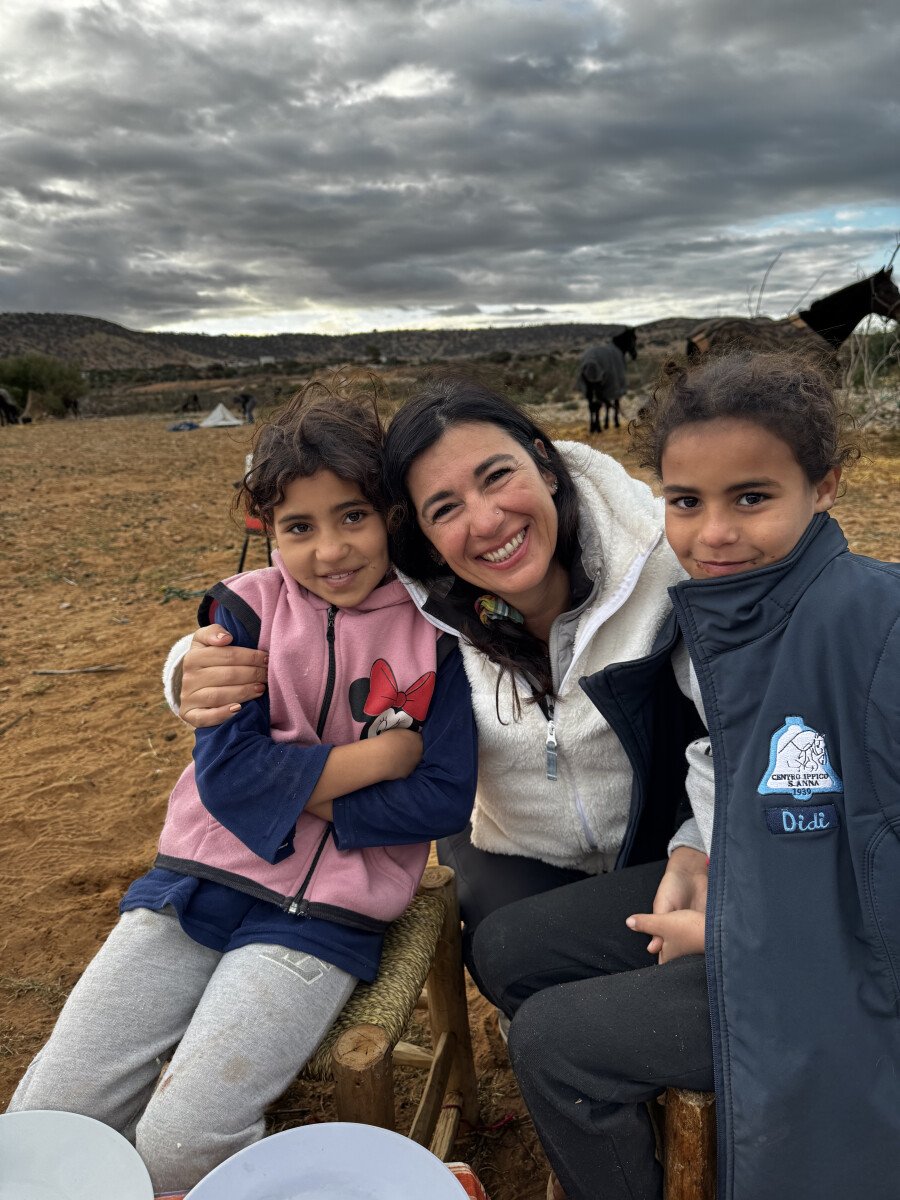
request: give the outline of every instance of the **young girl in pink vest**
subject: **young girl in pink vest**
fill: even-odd
[[[20,1083],[9,1109],[64,1109],[100,1119],[133,1139],[158,1190],[188,1189],[225,1158],[264,1136],[264,1109],[284,1091],[322,1040],[359,981],[376,975],[385,930],[413,898],[426,862],[429,841],[464,829],[475,797],[476,747],[469,688],[454,641],[426,623],[391,570],[380,480],[381,427],[372,400],[316,387],[298,396],[257,438],[252,466],[240,489],[248,514],[262,519],[277,544],[272,566],[215,584],[200,605],[200,622],[222,624],[236,644],[268,652],[268,691],[237,708],[222,726],[197,730],[193,758],[172,790],[155,866],[127,890],[119,922],[70,995],[53,1032]]]

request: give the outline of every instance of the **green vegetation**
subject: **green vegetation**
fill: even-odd
[[[27,404],[29,393],[36,394],[47,411],[57,416],[64,416],[68,406],[77,402],[88,390],[81,370],[77,366],[49,356],[30,354],[0,360],[0,384],[8,389],[24,408]]]

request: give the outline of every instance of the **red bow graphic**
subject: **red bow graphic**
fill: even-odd
[[[404,691],[398,689],[396,679],[390,666],[384,659],[377,659],[373,665],[370,678],[370,689],[364,707],[364,712],[370,716],[376,716],[390,708],[401,709],[419,722],[425,719],[435,686],[435,672],[431,671],[425,673]]]

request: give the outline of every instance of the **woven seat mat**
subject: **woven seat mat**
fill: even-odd
[[[328,1081],[332,1079],[331,1062],[332,1049],[339,1037],[349,1028],[362,1023],[374,1024],[384,1029],[393,1046],[401,1039],[427,977],[444,919],[444,903],[435,896],[420,895],[415,898],[402,916],[392,923],[386,935],[378,975],[372,984],[360,982],[329,1032],[302,1072],[300,1078],[317,1081]]]

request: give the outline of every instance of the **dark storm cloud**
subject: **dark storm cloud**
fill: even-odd
[[[893,102],[900,37],[892,0],[849,6],[825,0],[747,4],[726,0],[633,0],[628,4],[483,0],[452,3],[306,3],[292,11],[272,0],[245,2],[30,3],[8,0],[0,20],[6,50],[0,89],[0,309],[84,311],[141,327],[318,308],[427,310],[442,318],[476,315],[487,306],[530,319],[553,307],[612,301],[633,313],[741,307],[779,249],[785,253],[765,297],[773,310],[787,306],[827,267],[823,291],[850,280],[858,262],[891,245],[889,228],[779,226],[779,213],[897,203],[899,107]]]

